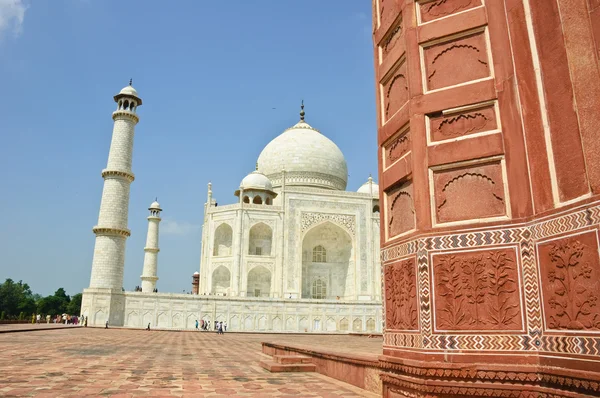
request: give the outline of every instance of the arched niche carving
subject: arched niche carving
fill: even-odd
[[[263,222],[259,222],[250,228],[249,235],[248,254],[255,255],[270,256],[272,248],[272,240],[273,232],[270,226]]]
[[[224,266],[219,266],[213,271],[212,276],[212,288],[211,290],[212,294],[226,294],[231,284],[231,274],[228,268]]]
[[[215,230],[214,235],[213,256],[230,256],[232,253],[232,246],[233,230],[231,226],[226,223],[221,223]]]

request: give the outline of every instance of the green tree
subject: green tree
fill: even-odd
[[[8,278],[4,283],[0,284],[0,311],[3,311],[7,317],[16,317],[21,312],[28,314],[34,313],[36,309],[36,303],[30,288],[27,284],[20,281],[16,284],[12,279]]]
[[[64,313],[67,313],[69,304],[71,300],[63,288],[59,288],[54,294],[50,296],[44,297],[38,301],[37,306],[37,311],[42,314],[51,315],[56,315]]]
[[[67,307],[67,313],[71,315],[80,315],[82,299],[82,293],[79,293],[72,296],[70,301]]]

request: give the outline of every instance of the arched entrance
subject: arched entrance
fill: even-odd
[[[352,238],[345,230],[328,221],[312,228],[304,237],[302,244],[303,259],[302,264],[302,298],[325,299],[331,299],[342,298],[353,299],[355,294],[355,283]]]

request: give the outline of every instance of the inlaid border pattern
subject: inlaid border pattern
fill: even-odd
[[[574,209],[564,214],[525,225],[494,230],[484,230],[420,238],[382,249],[381,259],[383,265],[411,254],[417,254],[421,333],[385,333],[383,345],[388,349],[416,349],[458,351],[486,351],[495,352],[518,351],[555,353],[596,356],[600,356],[600,337],[563,335],[555,333],[545,335],[542,328],[542,311],[540,297],[540,285],[535,248],[536,241],[600,225],[600,204],[596,203],[587,208]],[[517,245],[522,269],[522,283],[525,291],[526,333],[518,335],[510,334],[484,334],[450,333],[437,334],[433,332],[433,306],[431,295],[431,268],[429,252],[460,250],[479,248],[491,248],[504,245]]]

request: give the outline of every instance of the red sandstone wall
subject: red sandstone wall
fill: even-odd
[[[600,54],[600,0],[373,0],[373,12],[382,221],[381,245],[384,276],[386,324],[383,353],[389,357],[418,359],[421,351],[442,363],[487,361],[577,368],[580,372],[600,369],[600,269],[598,246],[600,218],[600,75],[597,61]],[[395,371],[409,371],[399,365],[389,365]],[[516,359],[506,354],[525,354]]]

